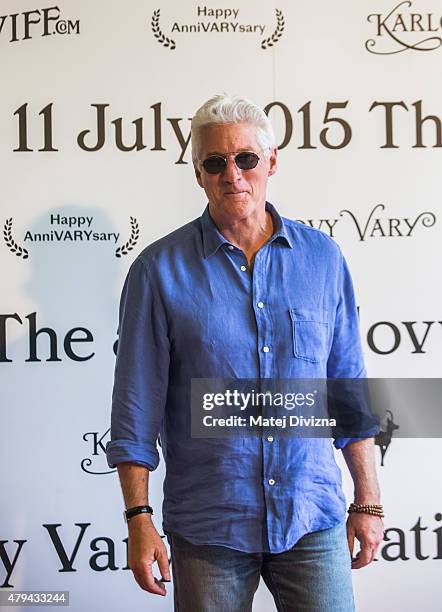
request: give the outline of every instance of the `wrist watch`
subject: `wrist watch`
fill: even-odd
[[[133,507],[124,511],[123,513],[124,519],[126,523],[133,517],[139,514],[146,513],[153,515],[153,510],[151,506],[147,505],[141,505],[139,506]]]

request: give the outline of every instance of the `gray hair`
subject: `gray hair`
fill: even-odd
[[[249,100],[237,96],[233,96],[226,94],[218,94],[206,101],[196,112],[191,122],[191,130],[192,158],[195,165],[198,157],[198,148],[200,144],[200,131],[202,127],[212,124],[242,123],[246,123],[256,126],[258,142],[264,150],[269,148],[275,146],[275,137],[272,125],[264,111],[259,107]]]

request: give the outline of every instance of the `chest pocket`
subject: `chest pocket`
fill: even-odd
[[[326,311],[320,310],[310,310],[293,308],[289,310],[292,323],[293,354],[297,358],[314,363],[318,363],[328,358],[329,330],[329,325]]]

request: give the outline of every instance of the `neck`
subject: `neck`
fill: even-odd
[[[250,267],[252,267],[254,258],[259,249],[264,245],[274,232],[272,217],[270,213],[265,210],[265,203],[258,209],[254,211],[248,216],[240,218],[234,218],[220,214],[215,210],[213,210],[209,202],[209,211],[212,218],[221,234],[230,242],[242,250],[246,257]]]

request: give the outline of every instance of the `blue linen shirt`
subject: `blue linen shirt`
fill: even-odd
[[[356,306],[350,273],[338,245],[323,232],[282,217],[268,201],[265,206],[273,217],[274,235],[257,251],[252,272],[242,250],[230,243],[218,230],[206,208],[202,216],[146,247],[130,267],[122,293],[119,317],[119,335],[111,418],[111,440],[105,449],[110,468],[121,462],[134,462],[154,471],[159,464],[158,435],[166,465],[163,511],[163,531],[178,534],[196,544],[216,544],[247,552],[282,552],[292,547],[305,534],[334,526],[345,520],[346,506],[331,438],[297,438],[270,436],[264,429],[261,436],[239,438],[199,439],[190,436],[190,384],[192,378],[354,378],[365,377]],[[340,438],[333,442],[340,449],[355,438]],[[375,429],[363,435],[376,435]]]

